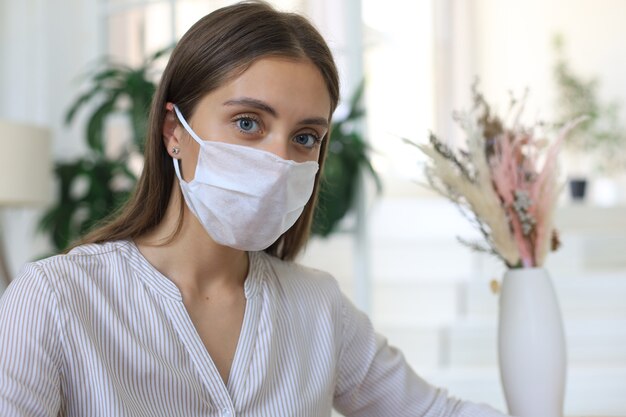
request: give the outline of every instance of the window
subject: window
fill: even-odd
[[[427,140],[429,130],[433,125],[433,56],[432,46],[433,40],[432,3],[428,1],[407,2],[402,0],[389,0],[382,2],[375,0],[363,0],[364,40],[364,69],[367,85],[368,138],[376,151],[373,161],[377,170],[385,177],[395,179],[414,180],[421,176],[421,168],[417,163],[419,155],[400,139],[405,138],[415,141],[422,142]]]
[[[230,0],[105,0],[102,9],[102,18],[105,22],[103,26],[107,33],[103,34],[106,54],[116,60],[129,65],[137,65],[147,56],[159,50],[175,43],[198,19],[214,10],[237,2]],[[271,2],[276,8],[283,10],[303,11],[306,5],[306,0],[282,0]]]

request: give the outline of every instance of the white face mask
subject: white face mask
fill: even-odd
[[[194,180],[188,182],[184,181],[180,172],[178,160],[174,158],[174,166],[186,204],[213,240],[219,244],[241,250],[252,251],[262,250],[270,246],[297,221],[312,193],[316,174],[320,165],[314,160],[301,163],[283,159],[272,153],[245,146],[213,141],[203,141],[191,128],[178,108],[174,106],[175,113],[183,126],[200,146]]]

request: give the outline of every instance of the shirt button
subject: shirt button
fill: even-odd
[[[228,408],[223,408],[222,411],[221,416],[224,417],[231,417],[232,415],[232,414]]]

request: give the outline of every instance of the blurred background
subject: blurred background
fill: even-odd
[[[338,209],[337,221],[318,231],[300,261],[335,274],[345,292],[372,318],[377,329],[402,349],[410,364],[429,381],[447,387],[454,395],[506,410],[498,376],[496,351],[497,295],[490,290],[491,280],[501,280],[503,269],[495,260],[470,251],[457,242],[457,236],[472,238],[478,235],[454,206],[423,187],[423,157],[401,139],[426,142],[430,130],[452,145],[464,139],[451,118],[453,111],[471,108],[471,85],[478,77],[481,90],[497,111],[505,112],[511,91],[519,97],[529,90],[524,120],[558,122],[581,111],[592,115],[592,123],[576,132],[563,153],[563,180],[566,185],[556,219],[564,246],[549,258],[548,267],[561,302],[568,346],[569,368],[565,410],[567,416],[597,415],[610,416],[626,415],[626,79],[626,24],[626,0],[275,0],[273,6],[307,15],[326,37],[340,67],[343,101],[335,116],[345,140],[335,150],[339,161],[353,161],[348,151],[354,146],[368,146],[356,157],[357,169],[336,174],[346,181],[348,211]],[[110,204],[123,199],[141,167],[140,140],[142,109],[168,54],[153,55],[174,43],[198,18],[232,1],[186,0],[0,0],[0,139],[5,169],[0,168],[0,229],[6,275],[14,276],[25,262],[57,252],[68,236],[87,226],[95,214],[107,214]],[[10,188],[42,166],[50,169],[19,186],[29,194],[21,197]],[[41,136],[41,147],[25,148],[26,139]],[[365,88],[358,107],[351,102],[363,81]]]

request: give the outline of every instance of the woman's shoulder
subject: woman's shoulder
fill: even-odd
[[[301,282],[313,285],[337,286],[337,281],[331,274],[325,271],[304,265],[296,261],[288,261],[282,260],[274,256],[258,251],[257,255],[275,275],[275,278],[282,282],[289,283]]]
[[[101,243],[94,243],[79,245],[73,248],[67,254],[56,256],[59,258],[64,258],[69,261],[76,262],[92,261],[100,259],[104,259],[116,254],[128,253],[131,249],[133,244],[130,240],[118,240],[116,241],[109,241]]]
[[[17,275],[16,282],[37,279],[45,279],[54,289],[84,281],[85,276],[95,280],[99,277],[111,277],[111,270],[119,270],[120,263],[124,263],[130,242],[126,241],[113,241],[100,244],[88,244],[77,246],[67,253],[52,256],[25,264]]]
[[[51,271],[85,267],[96,264],[100,264],[104,265],[109,264],[113,261],[124,257],[123,255],[128,252],[130,243],[129,241],[113,241],[95,244],[85,244],[74,247],[69,252],[52,256],[31,262],[25,265],[25,269],[36,269],[44,271]]]
[[[264,282],[264,297],[270,304],[273,311],[279,312],[275,316],[278,328],[280,323],[291,329],[289,334],[297,334],[313,346],[324,341],[331,343],[336,347],[330,349],[338,348],[345,321],[345,297],[342,293],[337,280],[329,273],[291,261],[284,261],[270,255],[263,254],[255,261],[260,261],[266,265],[260,268],[261,278]]]
[[[265,253],[259,251],[258,255],[260,263],[263,264],[262,269],[267,272],[266,278],[279,287],[282,291],[287,292],[319,297],[331,298],[338,301],[341,296],[341,291],[338,282],[330,273],[314,268],[303,265],[295,261],[285,261]]]

